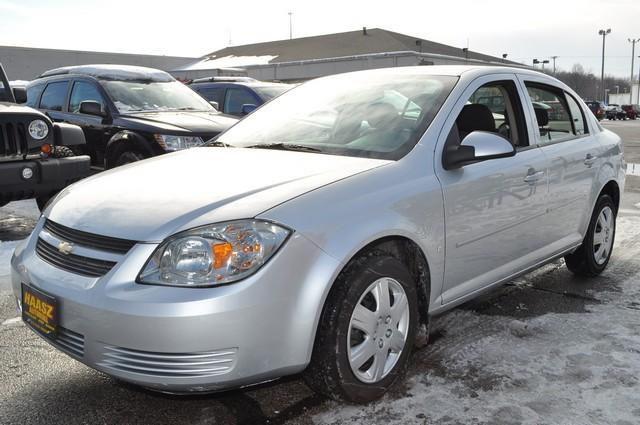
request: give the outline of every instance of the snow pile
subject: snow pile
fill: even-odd
[[[457,424],[461,423],[540,424],[640,424],[640,263],[635,259],[640,243],[640,228],[636,220],[621,218],[614,261],[599,279],[608,290],[592,294],[599,302],[587,305],[587,313],[549,314],[523,320],[502,316],[489,316],[457,309],[436,320],[436,328],[446,336],[414,355],[404,390],[395,390],[381,401],[365,406],[342,406],[333,403],[327,411],[314,416],[314,422],[321,424]]]

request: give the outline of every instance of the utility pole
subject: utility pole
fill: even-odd
[[[632,45],[632,55],[631,60],[632,58],[631,65],[631,88],[630,99],[630,103],[633,103],[632,98],[634,75],[634,69],[635,49],[635,45],[640,39],[634,39],[636,38],[632,39],[628,39],[628,40]]]
[[[606,36],[610,34],[611,33],[611,29],[610,28],[606,30],[603,29],[599,30],[598,34],[602,36],[603,40],[602,47],[602,60],[601,77],[601,81],[603,92],[602,91],[603,98],[603,102],[607,103],[606,100],[606,94],[604,86],[605,86],[604,81],[605,58],[605,44]]]
[[[288,12],[289,18],[289,29],[290,41],[292,38],[292,16],[293,12]]]
[[[551,57],[553,61],[553,73],[555,76],[556,72],[556,59],[559,57],[557,56],[551,56]]]

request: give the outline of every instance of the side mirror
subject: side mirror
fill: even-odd
[[[247,115],[257,109],[257,105],[253,104],[243,104],[241,109],[242,115]]]
[[[102,117],[106,116],[106,113],[102,110],[102,106],[100,103],[93,101],[84,101],[80,103],[79,112],[83,114],[92,115]]]
[[[493,159],[509,157],[514,156],[516,152],[514,146],[505,138],[495,133],[482,131],[474,131],[466,136],[462,141],[459,146],[453,148],[445,153],[445,168],[450,169],[457,168],[467,164]]]
[[[219,107],[219,103],[215,101],[209,101],[209,104],[214,108],[219,111],[220,109]]]
[[[27,92],[26,88],[22,87],[15,87],[14,89],[13,87],[13,92],[16,103],[21,104],[26,103],[27,101]]]

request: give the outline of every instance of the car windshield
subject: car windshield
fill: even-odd
[[[192,90],[177,81],[165,82],[121,81],[102,81],[103,86],[111,98],[120,113],[125,113],[143,111],[175,111],[179,110],[194,111],[216,111],[209,103]]]
[[[426,75],[415,73],[381,71],[366,74],[352,73],[322,78],[308,82],[289,91],[248,116],[217,139],[217,145],[271,149],[284,149],[340,155],[387,159],[398,159],[411,150],[433,119],[457,81],[457,77]]]
[[[286,85],[281,85],[259,86],[253,87],[253,88],[260,96],[264,101],[268,101],[272,99],[289,90],[295,86],[291,85]]]

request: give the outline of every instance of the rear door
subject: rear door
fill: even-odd
[[[598,142],[590,133],[585,109],[578,100],[561,88],[542,82],[523,78],[522,81],[527,91],[529,111],[534,128],[536,141],[547,158],[549,166],[549,217],[544,229],[554,243],[567,246],[580,242],[586,225],[591,213],[594,184],[600,163],[601,147]]]
[[[529,142],[530,136],[522,103],[523,94],[515,76],[510,73],[478,78],[467,88],[445,124],[438,146],[459,143],[464,135],[476,130],[495,132],[510,140],[516,149],[516,156],[479,162],[446,171],[439,160],[435,165],[436,173],[442,185],[445,209],[446,242],[445,246],[446,256],[444,283],[442,298],[444,303],[448,303],[513,274],[538,260],[544,250],[545,240],[541,232],[546,209],[547,187],[546,158],[539,148]],[[488,105],[486,98],[492,99]]]

